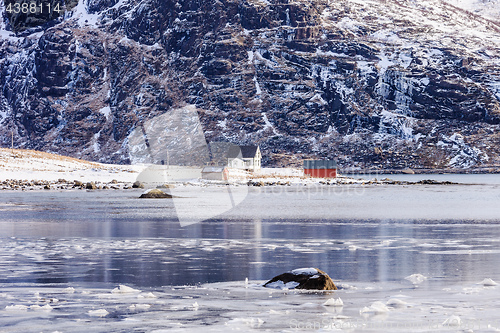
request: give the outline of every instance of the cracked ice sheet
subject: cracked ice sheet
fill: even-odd
[[[128,294],[113,294],[109,288],[90,288],[75,286],[72,290],[65,287],[32,285],[24,288],[3,287],[0,296],[0,327],[8,327],[10,332],[68,331],[75,332],[119,332],[141,330],[152,332],[197,332],[201,329],[212,332],[240,330],[247,331],[254,329],[277,331],[291,330],[310,331],[325,330],[353,332],[400,332],[402,328],[412,327],[412,332],[435,332],[474,326],[474,332],[487,332],[500,328],[496,307],[500,292],[496,286],[485,286],[479,283],[445,284],[436,277],[416,286],[405,280],[389,283],[364,283],[348,281],[339,285],[340,291],[305,291],[268,289],[261,286],[262,281],[214,283],[196,286],[186,286],[155,288]],[[333,307],[325,305],[331,299],[343,299],[342,305]]]

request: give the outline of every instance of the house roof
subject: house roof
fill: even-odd
[[[229,148],[228,154],[228,158],[254,158],[256,155],[258,150],[258,146],[240,146],[234,145]]]
[[[304,159],[303,164],[304,169],[337,169],[337,161],[335,160],[305,160]]]

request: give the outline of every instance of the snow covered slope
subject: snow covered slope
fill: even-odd
[[[30,150],[6,149],[0,148],[0,182],[7,179],[26,180],[32,180],[34,179],[51,181],[61,179],[73,180],[98,181],[108,182],[114,179],[126,182],[133,182],[136,180],[138,173],[144,167],[135,166],[109,165],[81,160],[69,157],[53,154]]]
[[[500,0],[444,0],[453,5],[466,10],[496,21],[500,21]]]

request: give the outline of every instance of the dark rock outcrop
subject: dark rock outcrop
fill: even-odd
[[[0,27],[17,31],[20,38],[0,38],[0,146],[9,146],[12,131],[16,147],[43,150],[102,162],[125,163],[130,162],[129,134],[151,119],[187,104],[195,105],[207,141],[228,141],[240,144],[259,144],[263,152],[263,163],[269,165],[300,165],[301,158],[337,158],[341,168],[463,168],[500,165],[500,46],[496,38],[500,32],[499,23],[435,0],[406,3],[393,0],[366,3],[317,0],[268,0],[175,0],[92,0],[85,1],[86,15],[76,12],[51,18],[47,25],[34,16],[24,25],[25,17],[6,17]],[[68,1],[65,9],[80,8],[75,1]]]
[[[279,275],[273,278],[264,284],[265,287],[274,288],[302,289],[315,290],[337,290],[337,288],[329,276],[324,271],[314,268],[304,268],[290,271]]]

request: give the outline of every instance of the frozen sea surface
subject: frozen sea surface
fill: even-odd
[[[500,332],[500,286],[500,215],[498,182],[488,182],[481,185],[423,186],[305,186],[250,188],[243,202],[215,216],[209,201],[196,201],[201,195],[219,199],[229,190],[224,187],[201,188],[197,186],[179,187],[175,193],[185,201],[137,199],[141,191],[92,191],[0,192],[0,332],[128,332],[263,331],[276,332],[315,331],[382,332]],[[316,267],[326,271],[340,288],[336,291],[312,292],[262,288],[262,283],[280,273],[300,267]],[[207,215],[202,222],[181,226],[175,210],[182,204],[198,209],[197,202],[204,202],[196,216]]]

